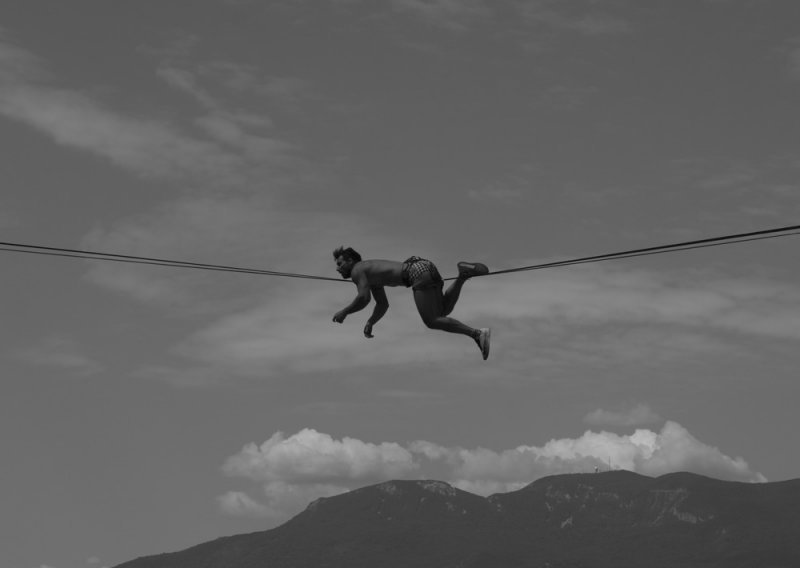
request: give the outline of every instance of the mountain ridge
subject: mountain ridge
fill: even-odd
[[[482,497],[437,480],[392,480],[314,501],[302,512],[275,529],[216,539],[182,551],[140,558],[121,564],[116,568],[216,568],[387,567],[477,568],[484,567],[633,567],[738,566],[781,567],[800,566],[800,521],[795,513],[800,509],[800,479],[759,484],[723,481],[686,472],[673,473],[655,478],[621,470],[610,472],[545,476],[515,491]]]

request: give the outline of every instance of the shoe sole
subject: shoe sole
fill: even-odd
[[[458,274],[466,276],[479,276],[488,274],[489,270],[487,266],[481,263],[475,263],[461,262],[457,264],[460,273]]]
[[[484,345],[481,349],[483,358],[483,360],[487,360],[489,355],[490,348],[491,328],[486,328],[484,336]]]

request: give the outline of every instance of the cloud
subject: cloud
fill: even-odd
[[[421,364],[452,361],[467,353],[479,356],[475,343],[466,338],[436,334],[423,326],[410,298],[404,298],[405,305],[391,308],[394,312],[386,323],[380,322],[374,331],[377,338],[366,340],[361,333],[364,319],[369,315],[369,310],[349,317],[342,326],[331,322],[332,314],[353,299],[354,289],[323,282],[323,287],[311,284],[317,290],[309,290],[305,286],[277,290],[255,307],[224,317],[190,336],[174,347],[173,352],[183,358],[200,363],[207,369],[216,369],[219,375],[226,378],[273,379],[292,373],[329,373],[343,369],[378,368],[417,361]]]
[[[350,317],[342,327],[331,322],[332,314],[352,300],[356,290],[351,283],[306,280],[111,263],[92,263],[86,277],[94,283],[160,309],[202,322],[168,348],[181,363],[173,365],[160,363],[136,371],[137,376],[163,380],[177,386],[214,384],[223,380],[277,378],[288,372],[323,372],[337,369],[384,365],[420,359],[424,362],[452,360],[461,352],[478,350],[469,339],[457,338],[454,345],[438,348],[437,341],[449,343],[445,338],[434,339],[421,322],[408,290],[389,290],[390,312],[376,327],[376,339],[368,346],[360,331],[371,307]],[[267,196],[241,196],[235,197],[190,197],[167,204],[147,215],[121,222],[109,230],[94,230],[81,245],[85,249],[336,277],[331,252],[337,244],[367,242],[384,257],[406,258],[415,245],[407,239],[399,243],[389,235],[376,236],[368,225],[344,214],[317,212],[284,212]]]
[[[764,278],[728,278],[702,271],[661,272],[629,269],[625,267],[599,264],[562,270],[543,271],[537,274],[535,287],[531,287],[522,275],[511,277],[482,278],[470,284],[473,294],[479,294],[479,298],[463,307],[469,317],[492,316],[510,320],[528,319],[548,322],[555,325],[619,325],[677,326],[696,331],[709,330],[748,334],[795,340],[800,339],[800,327],[791,324],[791,320],[797,321],[800,293],[793,285]]]
[[[179,63],[168,60],[159,65],[157,74],[170,86],[194,99],[208,113],[195,119],[194,124],[214,141],[225,147],[241,151],[248,164],[258,163],[278,165],[289,164],[292,160],[291,156],[295,149],[291,144],[268,135],[274,123],[269,116],[229,106],[208,90],[215,87],[237,95],[251,93],[260,97],[266,96],[282,102],[291,102],[307,88],[305,82],[288,78],[267,77],[261,80],[253,67],[224,62],[216,62],[192,67],[187,63]],[[201,83],[211,83],[207,89]]]
[[[613,468],[624,469],[652,476],[657,476],[676,471],[688,471],[724,479],[744,481],[767,481],[762,474],[753,471],[742,458],[731,458],[721,453],[719,449],[700,442],[679,424],[668,420],[660,432],[640,429],[629,435],[619,435],[604,431],[598,432],[588,431],[578,438],[553,439],[542,446],[523,446],[499,452],[481,448],[470,450],[458,448],[436,448],[438,455],[432,453],[429,446],[424,453],[429,459],[444,460],[451,466],[451,481],[457,486],[470,487],[474,490],[484,487],[494,489],[502,483],[509,490],[515,489],[537,478],[558,473],[592,471],[595,467],[606,468],[610,461]]]
[[[479,278],[468,283],[453,316],[475,327],[491,325],[497,330],[492,358],[506,372],[530,378],[537,370],[627,362],[650,365],[743,352],[739,345],[749,338],[799,341],[800,293],[791,285],[758,278],[727,279],[697,272],[665,273],[597,265],[536,273],[536,286],[528,284],[529,274]],[[316,373],[347,369],[374,369],[412,361],[438,368],[441,378],[457,374],[465,379],[478,371],[467,358],[478,353],[468,339],[424,328],[406,289],[389,290],[390,310],[376,328],[376,338],[367,345],[359,330],[371,308],[350,316],[341,327],[330,322],[333,312],[352,300],[353,288],[332,282],[291,282],[246,278],[235,288],[219,287],[220,277],[206,278],[199,283],[163,280],[172,276],[94,268],[103,271],[102,283],[140,294],[161,294],[163,300],[183,294],[188,306],[200,305],[212,319],[174,344],[170,352],[185,362],[181,366],[149,368],[143,374],[185,386],[213,382],[215,378],[276,379],[288,373]],[[294,261],[323,274],[329,265],[329,246],[300,238],[295,243],[305,245]],[[277,259],[261,266],[291,270],[297,265]],[[529,355],[532,338],[536,340],[538,354],[532,371]],[[241,224],[243,234],[247,234],[247,223]],[[241,276],[225,275],[225,280]]]
[[[409,450],[395,443],[372,444],[348,437],[338,440],[312,429],[305,429],[287,438],[280,431],[261,445],[248,444],[239,452],[226,460],[222,470],[229,476],[245,478],[262,483],[262,503],[241,492],[229,492],[219,498],[221,510],[230,515],[265,517],[280,520],[300,510],[313,499],[339,494],[353,487],[353,483],[368,484],[388,478],[408,477],[418,469]]]
[[[192,93],[195,98],[215,111],[209,117],[201,118],[197,124],[208,136],[195,135],[169,122],[118,112],[78,90],[59,87],[42,61],[25,50],[0,41],[0,115],[23,123],[47,135],[57,143],[82,150],[106,159],[118,166],[146,178],[179,180],[212,185],[242,185],[254,169],[282,166],[292,162],[292,147],[277,138],[245,132],[245,128],[255,125],[254,115],[244,113],[231,113],[223,110],[193,84],[191,76],[174,69],[162,70],[162,74],[172,85]]]
[[[662,418],[646,404],[640,403],[627,410],[619,411],[610,411],[599,409],[593,411],[587,414],[584,418],[585,423],[595,426],[616,426],[625,427],[636,426],[660,422]]]
[[[643,442],[644,452],[636,458],[637,471],[653,476],[676,471],[688,471],[717,478],[737,481],[766,482],[766,478],[761,474],[752,470],[744,459],[740,457],[732,458],[723,454],[718,448],[707,445],[694,438],[687,430],[677,423],[668,421],[657,436],[648,431],[641,431],[639,438]]]
[[[192,56],[201,40],[195,35],[178,35],[166,48],[145,48],[141,50],[159,59],[156,75],[169,86],[189,96],[206,109],[218,110],[233,103],[246,101],[248,97],[267,98],[272,105],[291,106],[300,101],[320,97],[309,81],[298,77],[266,74],[256,66],[233,61],[217,59],[194,63]],[[272,122],[267,115],[237,111],[236,115],[247,117],[246,122],[253,126],[271,126]]]
[[[227,475],[247,478],[258,481],[281,481],[290,480],[296,483],[334,483],[342,481],[376,481],[389,477],[404,477],[418,469],[409,451],[395,443],[371,444],[347,437],[337,441],[330,436],[312,429],[305,429],[287,438],[280,431],[259,446],[253,443],[247,445],[237,454],[227,459],[222,469]]]
[[[527,445],[500,451],[483,448],[446,447],[422,439],[403,445],[394,442],[370,443],[348,437],[338,440],[312,429],[305,429],[289,437],[279,432],[262,444],[249,443],[239,452],[226,460],[222,470],[229,476],[246,478],[262,485],[262,502],[236,490],[219,497],[220,508],[227,514],[264,517],[281,520],[297,512],[315,498],[337,494],[366,484],[401,478],[436,478],[445,480],[462,489],[483,495],[514,490],[547,475],[592,471],[612,467],[654,476],[680,471],[687,471],[725,480],[764,482],[767,478],[754,471],[742,457],[730,458],[717,448],[699,441],[684,426],[668,420],[659,432],[640,428],[628,435],[588,431],[576,438],[553,439],[541,446]]]

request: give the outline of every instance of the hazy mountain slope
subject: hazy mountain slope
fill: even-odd
[[[671,474],[654,479],[629,472],[619,471],[609,473],[564,475],[542,478],[518,491],[483,498],[435,481],[391,481],[314,502],[302,513],[274,530],[219,539],[179,552],[148,557],[122,564],[118,568],[179,568],[426,567],[616,567],[757,566],[761,568],[800,566],[800,480],[778,483],[754,484],[725,482],[686,473]]]

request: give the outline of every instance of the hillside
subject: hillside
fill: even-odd
[[[437,481],[390,481],[311,503],[306,510],[281,526],[268,531],[222,538],[179,552],[146,557],[121,564],[116,568],[296,568],[311,567],[384,568],[597,567],[796,567],[800,565],[800,480],[777,483],[752,484],[721,481],[683,472],[654,478],[623,471],[605,473],[560,475],[542,478],[517,491],[482,498]]]

